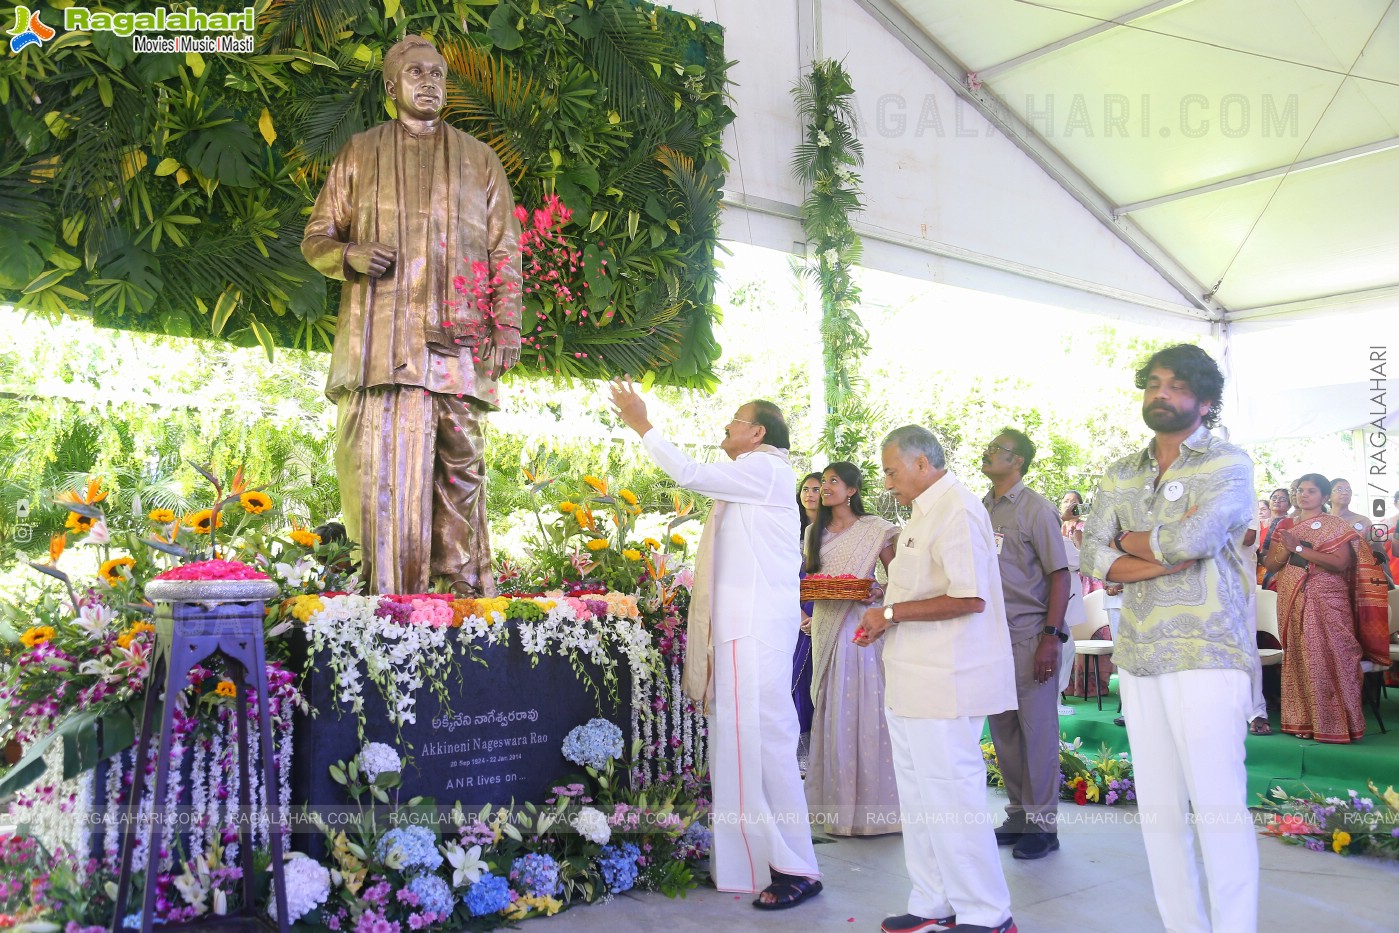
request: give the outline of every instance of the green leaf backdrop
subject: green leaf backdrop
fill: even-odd
[[[714,384],[714,254],[723,174],[722,130],[731,121],[721,27],[636,0],[258,0],[255,53],[248,55],[134,54],[131,38],[60,30],[55,40],[0,58],[0,225],[0,300],[46,317],[83,316],[107,327],[228,340],[237,345],[327,350],[333,340],[339,288],[313,273],[298,251],[306,215],[330,160],[352,134],[389,118],[380,70],[384,50],[409,31],[433,38],[450,65],[445,118],[494,147],[511,177],[518,202],[533,209],[554,192],[575,212],[569,235],[592,250],[573,291],[615,314],[570,315],[532,295],[526,317],[542,327],[523,358],[526,371],[573,377],[653,372],[660,383],[710,389]],[[149,10],[147,0],[117,0],[104,10]],[[54,10],[37,6],[48,23],[63,22]],[[200,9],[243,9],[241,0]],[[607,279],[586,291],[578,287],[590,277]]]

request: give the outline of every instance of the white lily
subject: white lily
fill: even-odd
[[[452,885],[458,889],[468,883],[476,884],[487,865],[480,858],[482,846],[477,844],[465,850],[455,842],[441,848],[453,869]]]

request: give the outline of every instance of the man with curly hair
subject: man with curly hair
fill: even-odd
[[[1254,510],[1253,463],[1244,451],[1211,435],[1210,429],[1218,423],[1224,379],[1214,360],[1196,346],[1178,345],[1156,352],[1136,374],[1144,420],[1155,436],[1143,450],[1112,463],[1105,471],[1082,537],[1081,568],[1094,577],[1126,584],[1115,652],[1147,855],[1159,911],[1167,930],[1250,932],[1257,926],[1258,862],[1256,835],[1247,805],[1244,739],[1252,703],[1251,676],[1257,654],[1250,601],[1256,582],[1254,563],[1242,545]],[[1192,845],[1197,832],[1204,859],[1210,906],[1206,912]]]

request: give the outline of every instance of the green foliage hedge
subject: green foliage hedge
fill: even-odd
[[[608,263],[586,263],[573,290],[616,314],[568,315],[536,296],[526,318],[542,325],[537,348],[525,348],[525,369],[583,378],[653,371],[661,383],[711,388],[719,349],[712,334],[715,243],[724,160],[720,135],[734,115],[727,105],[722,31],[719,26],[635,0],[259,0],[254,54],[135,54],[131,38],[63,30],[61,14],[36,7],[60,35],[0,59],[0,225],[0,299],[51,318],[75,314],[115,328],[230,340],[236,344],[327,349],[333,339],[339,290],[307,267],[298,250],[306,214],[332,157],[352,134],[389,118],[381,74],[382,53],[406,32],[430,36],[450,63],[446,119],[492,145],[513,179],[517,200],[532,209],[554,192],[575,212],[570,234]],[[150,10],[149,0],[118,0],[102,6],[113,11]],[[199,8],[242,10],[243,0]]]

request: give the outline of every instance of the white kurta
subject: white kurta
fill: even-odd
[[[793,875],[819,876],[796,754],[799,727],[790,695],[790,662],[800,625],[799,592],[799,518],[795,497],[796,477],[784,457],[754,451],[731,461],[702,464],[687,456],[653,429],[643,439],[652,457],[679,486],[727,504],[715,531],[712,609],[714,656],[714,695],[710,770],[714,796],[713,874],[719,891],[756,892],[769,884],[769,869]]]
[[[732,461],[699,464],[653,429],[644,436],[644,444],[656,463],[681,487],[727,504],[714,546],[713,600],[712,605],[713,641],[715,645],[750,635],[771,648],[793,652],[800,625],[800,521],[795,496],[796,476],[784,458],[756,452],[741,455]]]

